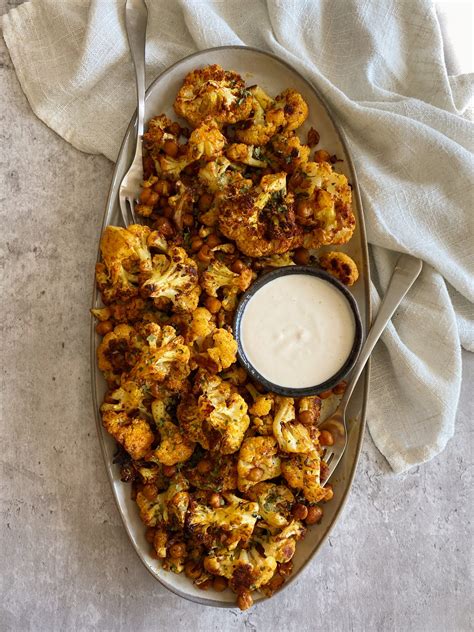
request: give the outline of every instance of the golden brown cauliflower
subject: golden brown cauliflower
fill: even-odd
[[[110,409],[102,413],[102,420],[104,427],[110,435],[112,435],[117,442],[120,443],[133,459],[141,459],[148,453],[154,440],[154,436],[148,423],[142,418],[127,415],[125,412],[115,412]]]
[[[296,542],[305,535],[306,530],[299,521],[294,520],[280,531],[272,535],[260,535],[252,538],[262,546],[266,557],[271,557],[280,563],[286,563],[291,560],[294,555],[296,547]]]
[[[207,356],[210,361],[205,363],[208,368],[214,372],[218,373],[225,369],[229,368],[236,360],[237,352],[237,343],[232,334],[224,329],[220,328],[215,330],[211,335],[212,341],[206,350],[203,354]]]
[[[244,590],[255,590],[268,583],[273,576],[277,568],[277,562],[274,557],[263,555],[255,545],[245,549],[238,548],[234,550],[230,550],[227,548],[219,548],[213,551],[205,558],[204,565],[205,569],[210,573],[228,578],[230,586],[235,592],[239,593]]]
[[[267,161],[261,159],[261,155],[260,148],[256,148],[252,145],[247,145],[243,143],[233,143],[227,147],[225,154],[231,161],[241,163],[253,167],[263,168],[267,167]]]
[[[211,118],[206,118],[191,134],[188,142],[187,151],[187,155],[190,161],[194,161],[202,158],[208,161],[218,158],[221,154],[227,141],[225,137],[220,131],[218,126],[215,120]]]
[[[166,421],[157,427],[160,435],[160,445],[154,450],[152,454],[148,456],[148,460],[152,461],[156,460],[164,465],[170,466],[187,461],[191,456],[194,450],[195,443],[189,440],[176,424]]]
[[[237,73],[225,70],[216,64],[199,69],[194,70],[185,77],[183,84],[174,102],[174,109],[177,114],[185,119],[195,128],[203,119],[209,116],[220,124],[232,124],[245,119],[249,116],[252,107],[251,96],[245,89],[244,81]]]
[[[153,256],[151,268],[144,273],[141,280],[141,290],[144,296],[159,299],[168,299],[172,304],[174,312],[192,312],[197,307],[200,291],[198,280],[197,264],[186,254],[184,249],[176,246],[170,248],[167,255],[161,254]]]
[[[258,436],[247,438],[243,440],[239,453],[239,458],[237,467],[238,475],[238,489],[244,493],[259,482],[274,478],[280,475],[281,471],[281,461],[278,455],[278,444],[274,437],[268,436]]]
[[[291,132],[285,132],[272,137],[267,154],[270,162],[274,168],[280,170],[292,173],[297,169],[302,167],[309,159],[310,150],[308,146],[302,145],[297,135]]]
[[[302,491],[307,501],[312,502],[318,502],[324,499],[332,493],[332,490],[326,490],[320,483],[320,455],[315,451],[308,454],[299,454],[287,459],[282,462],[282,474],[291,488]]]
[[[284,485],[279,485],[272,483],[260,482],[248,490],[246,494],[250,499],[256,501],[259,506],[259,513],[267,525],[271,528],[277,528],[281,529],[289,524],[291,515],[291,509],[295,500],[294,496],[288,487]]]
[[[352,192],[346,177],[334,171],[331,164],[327,162],[316,163],[310,161],[296,169],[289,181],[290,190],[294,191],[297,196],[296,207],[298,222],[304,229],[304,233],[301,245],[307,248],[316,249],[323,245],[346,243],[351,238],[355,228],[355,219],[352,209]]]
[[[239,449],[250,421],[247,411],[247,405],[245,401],[239,394],[235,392],[231,385],[215,375],[209,377],[204,375],[201,379],[201,386],[202,394],[199,398],[198,403],[201,415],[209,431],[209,436],[213,438],[211,449],[218,450],[223,454],[230,454],[235,452]]]
[[[130,373],[130,377],[139,384],[150,385],[156,383],[162,384],[171,391],[182,391],[184,379],[189,375],[190,369],[189,365],[190,353],[189,349],[184,343],[183,336],[176,336],[176,330],[171,326],[167,325],[162,328],[154,323],[148,323],[141,328],[142,343],[139,355]]]
[[[296,223],[293,194],[286,192],[286,176],[284,172],[262,176],[259,185],[247,191],[237,191],[235,195],[228,195],[222,199],[219,205],[219,228],[226,237],[235,241],[240,251],[249,257],[260,257],[285,252],[299,245],[301,240],[302,230]]]
[[[314,451],[314,445],[309,431],[305,425],[295,419],[295,413],[294,402],[293,398],[275,397],[275,408],[273,426],[273,433],[278,442],[280,449],[284,452],[305,454]]]
[[[236,139],[241,143],[254,146],[259,146],[267,144],[270,139],[277,131],[281,127],[285,124],[285,118],[284,107],[278,107],[275,101],[270,97],[258,86],[252,86],[249,90],[251,97],[251,112],[249,118],[243,122],[237,125],[235,133]]]
[[[307,104],[300,93],[293,89],[286,89],[276,97],[274,106],[276,110],[282,110],[284,115],[284,121],[282,127],[287,131],[291,131],[295,130],[301,126],[307,118],[309,110]]]
[[[351,286],[357,281],[359,274],[357,266],[351,257],[342,252],[335,252],[331,251],[321,254],[319,257],[319,263],[322,268],[330,273],[346,285]]]
[[[224,543],[229,551],[235,549],[239,544],[244,545],[248,542],[252,534],[258,515],[258,504],[238,497],[228,492],[222,492],[226,503],[223,507],[213,508],[191,499],[186,520],[186,529],[192,536],[194,540],[202,544],[209,549]]]
[[[137,295],[139,291],[138,280],[138,275],[141,269],[147,266],[151,258],[150,253],[146,245],[146,240],[151,231],[147,226],[129,226],[128,229],[108,225],[101,238],[100,246],[102,257],[102,262],[96,264],[96,280],[104,303],[108,304],[114,301],[124,301]]]
[[[97,351],[98,366],[107,381],[119,384],[120,382],[122,373],[126,373],[132,369],[138,357],[141,345],[136,332],[132,326],[124,324],[120,324],[115,327],[113,331],[105,335],[100,344]]]
[[[202,287],[210,296],[217,297],[220,289],[223,294],[222,305],[225,311],[233,311],[237,303],[237,296],[248,288],[252,282],[253,276],[252,272],[249,268],[245,268],[238,274],[231,271],[225,264],[217,260],[212,262],[202,276]]]
[[[155,494],[146,494],[141,491],[138,492],[136,501],[140,511],[140,516],[145,525],[152,527],[162,524],[169,524],[175,527],[184,527],[186,513],[189,503],[189,495],[187,492],[189,485],[183,474],[177,473],[171,480],[168,489],[161,493],[155,492]]]

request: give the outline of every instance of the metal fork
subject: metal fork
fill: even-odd
[[[142,139],[144,128],[145,100],[145,47],[148,13],[144,0],[127,0],[125,10],[125,22],[128,41],[135,69],[137,96],[137,126],[136,131],[137,135],[135,152],[133,160],[121,183],[119,190],[119,203],[123,222],[126,227],[131,223],[136,223],[135,207],[143,178],[142,147]]]
[[[347,443],[347,433],[346,412],[348,403],[360,376],[375,345],[392,317],[395,311],[421,272],[423,264],[421,260],[403,253],[397,261],[386,293],[381,303],[375,320],[368,334],[343,396],[336,410],[328,419],[321,423],[321,428],[330,430],[334,438],[334,444],[326,448],[323,459],[327,466],[321,473],[321,485],[325,485],[334,472],[345,451]]]

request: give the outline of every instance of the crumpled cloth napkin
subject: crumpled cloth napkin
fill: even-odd
[[[375,306],[386,288],[398,252],[408,252],[425,260],[424,270],[384,334],[373,355],[368,423],[373,439],[396,473],[432,458],[443,449],[453,432],[461,379],[461,345],[474,350],[473,301],[473,125],[463,116],[473,89],[473,75],[447,76],[440,27],[432,3],[426,0],[175,0],[148,0],[149,18],[147,37],[147,77],[149,81],[170,64],[197,49],[232,44],[255,46],[269,50],[287,60],[322,91],[348,138],[360,183],[372,256]],[[124,0],[31,0],[3,16],[3,33],[20,82],[35,113],[50,127],[82,152],[101,153],[114,161],[135,105],[134,79],[123,21]]]

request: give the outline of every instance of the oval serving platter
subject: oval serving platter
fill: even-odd
[[[362,209],[355,173],[342,132],[332,118],[322,96],[307,80],[288,64],[272,54],[248,47],[228,46],[200,51],[181,60],[159,75],[147,90],[145,120],[163,112],[171,118],[176,118],[171,105],[186,74],[196,68],[216,63],[227,69],[239,72],[248,85],[258,84],[273,97],[290,86],[302,94],[309,106],[309,117],[300,130],[300,137],[305,140],[308,129],[312,126],[320,133],[321,140],[318,146],[342,159],[337,168],[347,176],[353,188],[353,206],[357,222],[357,228],[350,242],[342,247],[357,263],[360,273],[360,279],[351,290],[358,305],[362,321],[366,332],[370,322],[369,277],[367,246]],[[101,339],[95,332],[95,323],[91,322],[91,354],[92,390],[97,429],[107,471],[117,506],[127,533],[135,550],[148,571],[164,586],[179,596],[203,605],[222,607],[235,607],[235,595],[228,590],[220,594],[211,590],[204,592],[195,587],[184,574],[177,575],[163,570],[159,561],[150,556],[150,546],[145,539],[145,528],[139,517],[137,506],[131,499],[131,486],[120,481],[120,467],[112,462],[117,446],[102,426],[99,408],[106,390],[106,383],[96,365],[96,350]],[[361,378],[351,399],[348,411],[349,427],[347,449],[333,477],[334,497],[326,506],[321,523],[308,529],[306,537],[299,542],[293,559],[294,572],[282,589],[296,579],[307,563],[312,560],[326,539],[339,516],[351,486],[359,455],[365,426],[365,415],[368,391],[368,367]],[[102,230],[109,225],[121,225],[118,203],[119,185],[133,158],[136,120],[134,115],[125,135],[113,175],[103,222]],[[93,308],[102,306],[99,293],[94,289]],[[263,600],[265,596],[255,593],[256,602]]]

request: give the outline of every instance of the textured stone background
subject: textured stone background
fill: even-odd
[[[91,277],[112,165],[102,157],[82,154],[64,142],[34,116],[22,92],[2,40],[0,47],[0,192],[2,215],[3,316],[2,321],[2,424],[0,428],[0,631],[134,630],[252,631],[271,632],[279,628],[290,631],[365,632],[435,632],[472,630],[469,608],[472,585],[472,534],[470,527],[472,448],[472,392],[474,357],[464,354],[465,378],[455,437],[437,460],[396,478],[367,435],[353,491],[341,519],[321,554],[285,593],[247,612],[213,610],[181,600],[162,588],[143,568],[127,539],[112,498],[95,431],[90,392],[89,341],[89,308],[91,296]],[[1,15],[19,0],[0,0]]]

